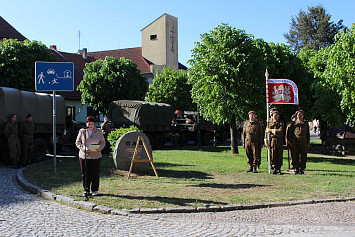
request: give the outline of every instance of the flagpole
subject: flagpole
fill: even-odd
[[[268,85],[269,74],[267,68],[265,73],[266,81],[266,102],[267,116],[267,120],[266,129],[269,123],[269,102]],[[268,173],[271,173],[270,158],[270,151],[269,147],[270,143],[269,138],[269,133],[267,133],[267,145],[268,153],[267,151],[268,167]]]

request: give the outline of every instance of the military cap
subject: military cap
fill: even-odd
[[[254,111],[250,111],[249,110],[248,115],[252,113],[255,114],[257,113]]]
[[[276,110],[272,110],[274,111],[271,111],[271,115],[273,115],[275,113],[279,114],[280,113]]]
[[[27,118],[32,117],[32,115],[31,114],[27,114],[26,117]]]
[[[292,119],[296,118],[297,114],[296,116],[296,113],[291,116],[291,120],[294,120]]]
[[[302,110],[300,110],[296,112],[296,116],[299,112],[300,113],[304,114],[304,111]]]

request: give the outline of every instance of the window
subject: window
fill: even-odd
[[[150,40],[157,40],[157,35],[150,35]]]

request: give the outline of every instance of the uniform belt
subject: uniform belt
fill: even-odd
[[[251,138],[256,138],[258,136],[254,135],[246,135],[246,137]]]
[[[34,136],[28,135],[23,135],[23,137],[32,138]]]
[[[297,138],[306,138],[306,135],[299,135],[301,136],[295,135]]]

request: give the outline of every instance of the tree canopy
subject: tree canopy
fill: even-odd
[[[56,56],[43,44],[37,41],[31,41],[27,40],[23,41],[19,41],[15,39],[4,39],[4,41],[0,43],[0,86],[16,88],[21,90],[34,91],[35,89],[34,77],[35,73],[35,62],[38,61],[54,62],[57,61]]]
[[[195,47],[192,51],[192,59],[188,61],[192,67],[188,70],[189,77],[188,81],[192,86],[192,95],[193,101],[197,103],[201,113],[205,119],[218,123],[230,123],[231,127],[232,141],[232,153],[238,153],[236,144],[237,134],[235,121],[243,121],[247,116],[248,110],[262,110],[262,106],[265,101],[265,77],[264,79],[265,65],[260,50],[256,47],[253,36],[246,34],[245,31],[237,29],[225,24],[217,26],[214,30],[201,35],[201,42],[197,42]]]
[[[148,89],[148,84],[147,79],[140,75],[140,72],[137,68],[136,64],[132,63],[130,59],[122,58],[118,59],[110,56],[105,58],[105,60],[100,59],[85,66],[84,71],[84,76],[77,88],[82,94],[82,98],[81,96],[82,103],[92,106],[95,110],[106,114],[107,112],[109,103],[115,100],[126,99],[139,100],[143,100]]]
[[[192,110],[193,106],[191,96],[191,85],[188,84],[187,81],[188,80],[186,71],[182,70],[178,70],[172,69],[168,67],[164,67],[162,72],[158,72],[153,82],[149,87],[146,97],[147,101],[156,102],[167,103],[171,105],[176,109],[183,110]]]
[[[323,63],[318,71],[316,71],[316,76],[320,77],[328,87],[339,94],[340,102],[340,107],[345,115],[347,116],[348,121],[355,122],[355,24],[353,24],[351,28],[341,32],[335,36],[336,43],[323,50],[317,55],[318,59],[320,58]]]
[[[298,16],[292,17],[290,25],[290,31],[284,35],[291,47],[293,51],[298,53],[303,47],[307,47],[313,49],[317,51],[330,45],[334,43],[334,36],[346,27],[342,24],[343,20],[341,20],[336,23],[330,20],[331,15],[327,13],[323,6],[319,5],[314,7],[308,7],[308,13],[300,9]]]

